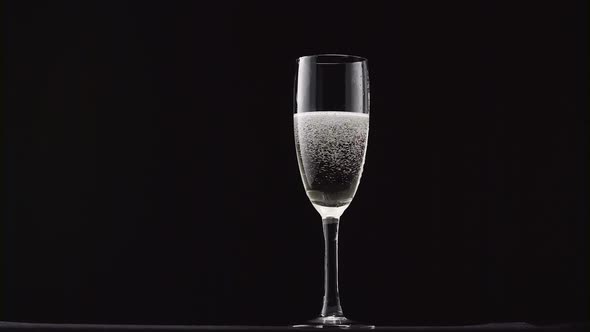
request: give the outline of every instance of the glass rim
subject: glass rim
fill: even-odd
[[[297,59],[297,62],[308,61],[312,62],[316,64],[350,64],[363,62],[367,62],[366,58],[360,56],[345,54],[318,54],[314,55],[310,55],[302,56]]]

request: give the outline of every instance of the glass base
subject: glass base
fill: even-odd
[[[298,328],[316,328],[339,329],[373,329],[376,327],[373,325],[361,324],[350,320],[344,317],[330,316],[325,317],[319,317],[304,324],[298,324],[291,327]]]

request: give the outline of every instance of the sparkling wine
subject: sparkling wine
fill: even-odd
[[[301,175],[307,194],[316,209],[321,213],[328,208],[337,208],[340,214],[351,202],[357,189],[362,173],[366,151],[369,126],[369,115],[361,113],[333,111],[319,111],[294,114],[294,128],[297,154]]]

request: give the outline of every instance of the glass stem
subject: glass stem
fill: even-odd
[[[332,316],[339,317],[343,316],[342,309],[340,303],[338,285],[338,240],[339,218],[327,217],[323,219],[323,230],[325,242],[324,291],[323,307],[321,314],[322,317]]]

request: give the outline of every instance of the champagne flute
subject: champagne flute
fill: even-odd
[[[301,176],[308,197],[314,207],[321,215],[325,242],[324,287],[323,305],[320,316],[306,324],[294,325],[296,327],[374,328],[374,326],[357,324],[344,317],[339,297],[338,282],[338,234],[340,217],[350,204],[356,192],[361,177],[366,153],[369,125],[369,82],[367,60],[357,56],[333,54],[325,54],[300,57],[297,62],[297,72],[295,80],[294,127],[296,149]]]

